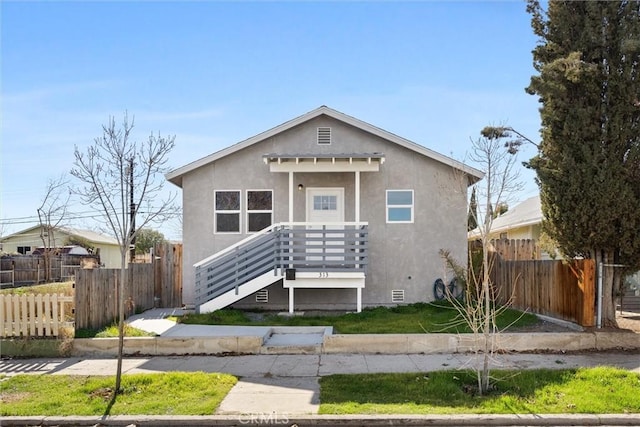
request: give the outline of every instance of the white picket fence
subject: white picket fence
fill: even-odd
[[[62,328],[73,325],[73,321],[67,321],[66,315],[71,314],[74,301],[74,297],[61,294],[24,294],[20,295],[0,295],[0,337],[16,337],[59,336]]]

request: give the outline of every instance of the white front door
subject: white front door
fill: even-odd
[[[322,229],[322,224],[333,223],[340,223],[344,222],[344,188],[307,188],[306,193],[306,222],[314,224],[307,227],[310,229]],[[312,245],[325,245],[324,253],[339,254],[343,256],[330,255],[332,256],[311,256],[306,258],[309,260],[344,260],[344,242],[340,241],[308,241]],[[342,237],[342,233],[325,234],[319,233],[307,233],[307,238],[332,237]],[[322,253],[324,249],[310,249],[309,252],[317,252]],[[325,248],[329,246],[342,246],[335,249]],[[335,229],[341,227],[333,225],[331,228]]]
[[[340,222],[344,222],[344,188],[307,188],[306,195],[306,222],[319,223]]]

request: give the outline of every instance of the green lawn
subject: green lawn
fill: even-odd
[[[486,396],[478,396],[475,374],[470,371],[448,371],[408,374],[333,375],[321,378],[321,414],[517,414],[582,413],[640,413],[640,374],[607,367],[567,370],[491,371],[495,381],[495,389]]]
[[[321,378],[320,414],[541,414],[564,413],[640,413],[640,374],[608,367],[550,370],[492,371],[496,386],[488,395],[480,396],[476,393],[475,376],[471,371],[446,371],[404,374],[333,375]],[[223,399],[237,381],[235,377],[225,374],[194,372],[170,372],[172,373],[124,375],[122,382],[123,392],[110,407],[114,377],[46,375],[22,375],[0,378],[0,416],[46,415],[51,416],[90,415],[212,415]]]
[[[243,311],[232,309],[225,309],[205,314],[189,314],[177,319],[184,324],[236,325],[311,326],[333,326],[335,333],[352,334],[430,333],[463,333],[470,332],[466,324],[460,320],[458,313],[450,304],[443,302],[439,303],[418,303],[404,306],[367,308],[360,313],[353,313],[329,316],[300,316],[288,317],[265,313],[262,320],[254,320]],[[523,313],[517,310],[507,309],[498,316],[497,323],[499,328],[529,326],[538,322],[537,316],[527,313]]]
[[[74,296],[73,282],[69,281],[67,282],[60,282],[29,286],[25,286],[14,288],[6,288],[0,290],[0,294],[13,294],[17,295],[28,294],[63,294],[69,296]]]
[[[212,415],[238,379],[229,374],[206,373],[190,373],[170,372],[172,373],[152,374],[123,375],[122,380],[123,393],[118,395],[114,404],[110,407],[111,394],[115,383],[115,377],[46,375],[21,375],[3,379],[0,383],[0,415],[7,416],[46,415],[50,416],[91,415],[116,415],[120,414],[135,415]]]

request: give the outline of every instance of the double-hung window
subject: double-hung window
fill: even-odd
[[[223,190],[221,191],[215,191],[215,211],[214,215],[215,219],[215,233],[240,233],[241,229],[240,219],[241,205],[241,192],[237,190]]]
[[[413,190],[386,190],[386,223],[414,223],[414,194]]]
[[[252,234],[272,225],[273,217],[273,190],[247,190],[247,209],[247,232]]]

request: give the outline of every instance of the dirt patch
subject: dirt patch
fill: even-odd
[[[579,328],[572,328],[555,322],[539,319],[538,323],[523,327],[509,328],[508,332],[575,332],[579,331]],[[636,333],[640,333],[640,313],[626,312],[616,314],[617,316],[618,328],[605,328],[599,329],[600,331],[619,332],[631,331]],[[585,328],[585,330],[593,331],[597,328]]]
[[[568,327],[561,324],[550,321],[548,321],[540,318],[536,324],[526,326],[509,328],[506,332],[515,332],[519,333],[524,332],[548,332],[552,333],[569,332],[576,332],[580,329]]]
[[[15,402],[17,402],[30,397],[31,393],[25,392],[17,392],[13,393],[0,393],[0,403],[5,404],[9,404]]]
[[[640,334],[640,313],[630,312],[617,313],[617,320],[619,328],[632,331]]]

